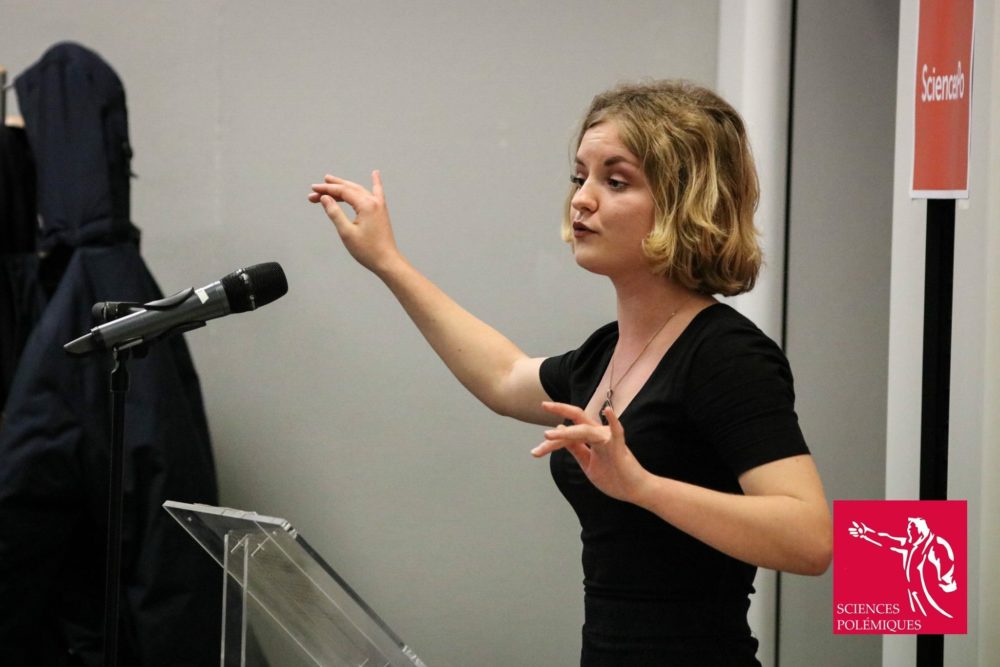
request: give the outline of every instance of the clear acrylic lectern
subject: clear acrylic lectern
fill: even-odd
[[[284,667],[309,666],[352,667],[426,667],[415,653],[403,643],[346,582],[315,552],[286,520],[228,508],[168,501],[163,506],[224,569],[221,667]]]

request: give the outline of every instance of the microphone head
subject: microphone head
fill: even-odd
[[[221,282],[230,306],[230,312],[237,313],[256,309],[277,299],[287,293],[288,286],[284,272],[277,262],[268,262],[239,269],[222,278]]]
[[[92,320],[98,326],[125,316],[142,309],[142,305],[129,302],[109,302],[96,302],[91,310]]]
[[[93,305],[91,311],[92,322],[98,325],[106,323],[108,321],[107,316],[107,308],[108,302],[98,302]]]

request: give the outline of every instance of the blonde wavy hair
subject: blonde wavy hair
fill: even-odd
[[[639,159],[655,200],[655,226],[642,244],[654,274],[662,275],[698,292],[730,296],[748,291],[754,286],[762,259],[753,217],[759,198],[758,179],[744,123],[732,106],[708,89],[684,80],[620,85],[595,97],[582,122],[576,140],[577,150],[586,131],[601,122],[613,122],[624,145]],[[571,200],[577,189],[572,187],[564,213],[562,237],[572,243]]]

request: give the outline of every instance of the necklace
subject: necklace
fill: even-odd
[[[620,377],[616,383],[614,379],[614,352],[610,361],[608,390],[600,411],[600,417],[602,424],[607,425],[608,423],[603,411],[609,407],[614,409],[613,400],[614,390],[624,379],[643,355],[656,337],[663,331],[666,326],[673,318],[687,303],[688,299],[674,310],[670,314],[656,331],[648,340]]]

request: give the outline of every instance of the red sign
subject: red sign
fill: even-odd
[[[967,501],[834,501],[833,634],[967,634]]]
[[[920,0],[917,46],[915,106],[915,137],[911,197],[938,198],[967,198],[971,108],[974,0]]]

